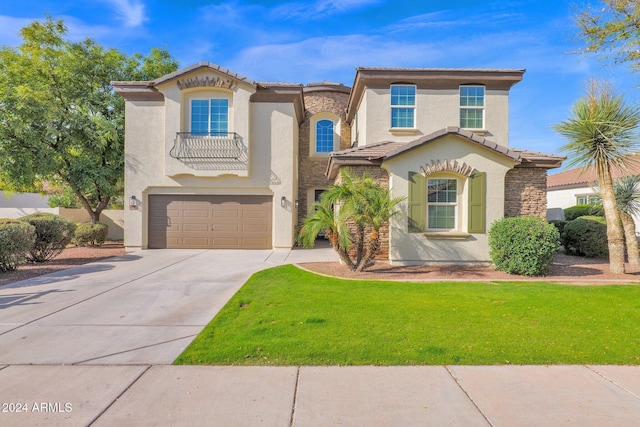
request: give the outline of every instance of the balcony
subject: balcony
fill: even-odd
[[[244,153],[244,147],[239,136],[235,133],[231,132],[178,132],[174,141],[174,145],[169,154],[172,158],[183,160],[210,160],[215,159],[240,160]]]

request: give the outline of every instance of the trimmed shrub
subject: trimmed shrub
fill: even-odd
[[[19,220],[26,222],[35,227],[36,235],[36,239],[35,243],[27,256],[27,260],[31,262],[44,262],[56,256],[71,242],[76,225],[64,217],[50,213],[35,213],[19,218]]]
[[[557,229],[560,236],[562,236],[563,231],[565,226],[567,223],[567,221],[561,220],[550,220],[549,223],[553,224],[556,228]]]
[[[87,223],[82,223],[77,226],[73,240],[73,243],[78,246],[101,246],[105,241],[108,230],[108,226],[102,223],[86,222]]]
[[[27,223],[18,220],[8,219],[0,219],[0,271],[7,271],[14,270],[21,264],[26,263],[26,257],[33,246],[36,239],[36,234],[35,227]]]
[[[606,220],[598,216],[584,216],[575,219],[567,223],[562,234],[562,244],[565,249],[565,253],[571,255],[577,255],[589,257],[608,257],[608,246]]]
[[[604,217],[604,211],[602,205],[580,204],[582,205],[578,205],[564,209],[565,221],[569,222],[579,217],[586,216],[593,216]]]
[[[548,271],[549,266],[559,246],[559,234],[555,226],[538,217],[509,217],[497,221],[493,223],[489,232],[489,238],[490,256],[495,265],[497,270],[504,271],[510,274],[519,274],[529,276],[538,276],[545,275]]]

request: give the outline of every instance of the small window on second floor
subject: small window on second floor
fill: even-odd
[[[484,129],[485,86],[460,86],[460,127],[470,129]]]
[[[416,85],[391,85],[391,128],[415,128],[415,123],[416,89]]]
[[[328,153],[334,151],[334,123],[330,120],[324,119],[316,122],[316,153]]]
[[[191,100],[191,127],[190,131],[193,133],[203,133],[210,134],[214,136],[224,136],[228,133],[229,111],[229,99],[219,98],[203,100]]]

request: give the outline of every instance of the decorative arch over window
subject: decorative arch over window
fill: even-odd
[[[422,167],[420,172],[409,172],[408,179],[409,187],[408,196],[408,231],[412,233],[430,231],[439,231],[463,233],[477,233],[484,234],[486,230],[486,173],[478,171],[464,163],[460,164],[454,161],[439,162],[432,162],[431,166]],[[463,189],[466,185],[467,199],[462,197]],[[467,222],[462,222],[463,212],[466,212]]]
[[[320,112],[312,116],[310,120],[310,131],[309,140],[310,142],[309,153],[311,157],[319,157],[326,158],[331,152],[340,150],[340,137],[339,133],[340,125],[340,119],[336,114],[329,112]]]
[[[466,164],[465,162],[459,163],[455,160],[446,160],[442,161],[438,159],[437,161],[432,160],[430,165],[428,164],[420,168],[422,172],[425,176],[440,172],[451,172],[467,177],[469,177],[476,172],[474,168]]]

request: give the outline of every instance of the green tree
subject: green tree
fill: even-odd
[[[178,65],[165,50],[153,49],[147,57],[139,54],[128,56],[114,49],[105,49],[90,38],[75,43],[65,40],[67,30],[63,21],[49,18],[44,21],[35,21],[21,30],[23,42],[18,48],[0,47],[0,182],[5,189],[13,191],[37,191],[47,181],[69,186],[91,216],[92,221],[98,221],[101,213],[109,204],[112,198],[122,192],[124,165],[124,100],[113,92],[110,82],[117,80],[137,80],[153,78],[174,71]]]
[[[333,247],[338,253],[342,261],[353,271],[361,272],[366,267],[379,251],[380,247],[380,230],[391,218],[396,213],[395,208],[404,198],[391,198],[388,189],[382,187],[379,182],[369,175],[357,176],[348,169],[342,169],[337,183],[324,192],[319,203],[315,205],[316,210],[306,218],[300,233],[301,238],[300,242],[307,247],[312,246],[315,239],[321,231],[325,230]],[[334,213],[334,206],[338,206],[337,213]]]
[[[614,189],[617,206],[623,226],[629,263],[635,266],[640,265],[640,254],[633,215],[640,214],[640,176],[634,175],[630,175],[614,181]]]
[[[612,169],[628,170],[631,160],[630,154],[637,150],[637,128],[640,121],[640,109],[626,104],[621,96],[615,96],[607,83],[593,81],[589,83],[586,95],[575,103],[572,108],[572,117],[554,126],[555,130],[564,136],[569,142],[560,149],[570,154],[569,166],[581,166],[594,165],[598,180],[607,227],[607,234],[610,262],[610,270],[614,273],[625,273],[624,256],[624,236],[616,203],[612,175]]]
[[[589,6],[584,10],[578,11],[575,17],[575,21],[580,31],[580,35],[587,45],[583,50],[584,53],[603,53],[619,63],[629,63],[632,69],[640,72],[640,3],[636,0],[602,0],[595,6]]]

